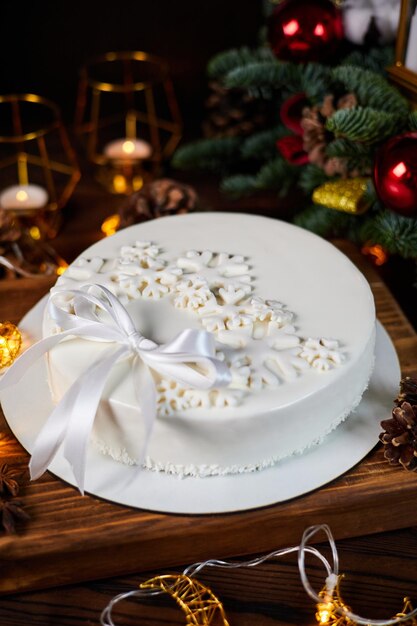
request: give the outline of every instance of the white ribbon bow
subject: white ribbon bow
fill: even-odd
[[[169,343],[159,345],[141,335],[137,330],[131,317],[123,305],[108,289],[100,285],[86,285],[77,290],[61,291],[51,296],[48,304],[50,315],[63,331],[40,340],[20,356],[0,381],[0,391],[18,382],[33,363],[66,337],[82,337],[87,339],[110,341],[113,345],[74,382],[51,413],[35,441],[29,466],[32,480],[42,475],[55,456],[60,446],[64,442],[64,455],[71,467],[80,492],[84,494],[84,482],[87,448],[97,409],[108,376],[116,361],[128,355],[132,355],[138,405],[144,418],[146,435],[143,447],[143,460],[156,416],[157,408],[156,388],[151,369],[187,387],[206,389],[229,385],[231,377],[226,364],[215,358],[215,343],[213,335],[203,330],[186,329]],[[74,313],[69,313],[55,304],[57,296],[74,295]]]

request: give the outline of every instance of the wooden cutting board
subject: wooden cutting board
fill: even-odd
[[[165,568],[210,557],[222,557],[261,552],[298,542],[304,528],[311,524],[327,522],[337,538],[345,538],[417,525],[417,507],[411,504],[417,500],[417,475],[390,466],[384,461],[382,447],[378,446],[362,462],[344,475],[321,489],[288,502],[249,512],[224,515],[198,516],[167,515],[135,510],[101,501],[91,496],[81,497],[76,490],[48,474],[41,479],[24,487],[21,496],[32,519],[19,530],[17,536],[0,536],[0,593],[49,587],[152,569]],[[351,245],[338,241],[338,246],[355,262],[368,278],[375,297],[378,316],[393,340],[399,355],[404,375],[417,375],[417,335],[377,273]],[[18,321],[51,287],[50,279],[24,280],[0,281],[0,320]],[[27,455],[10,433],[2,415],[0,419],[0,462],[7,462],[24,467],[28,461]]]

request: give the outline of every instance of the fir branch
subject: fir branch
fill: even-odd
[[[235,197],[240,197],[249,194],[253,192],[257,189],[257,180],[256,176],[250,175],[240,174],[235,175],[227,177],[221,183],[220,187],[221,191]]]
[[[378,142],[391,135],[399,131],[402,127],[402,123],[398,116],[384,111],[379,111],[369,107],[359,107],[351,109],[342,109],[335,112],[326,122],[326,129],[334,133],[336,137],[345,138],[354,142],[356,141],[370,144]]]
[[[352,216],[342,212],[318,205],[314,205],[307,208],[295,216],[294,221],[297,225],[313,232],[323,237],[342,236],[347,230],[351,228]]]
[[[265,164],[257,174],[257,189],[278,189],[278,195],[282,197],[286,195],[294,183],[298,176],[299,172],[299,168],[290,164],[281,157],[277,157],[277,158]]]
[[[234,49],[219,53],[210,60],[207,67],[207,72],[210,78],[215,79],[220,79],[225,75],[233,70],[247,65],[253,63],[257,63],[261,61],[274,61],[275,58],[270,48],[266,46],[253,50],[247,47],[243,47],[238,49]]]
[[[364,107],[368,107],[406,117],[409,111],[409,105],[397,89],[390,85],[385,78],[371,71],[354,66],[345,66],[335,67],[332,72],[332,76],[335,81],[341,82],[348,91],[354,91],[360,105]]]
[[[298,168],[290,164],[282,158],[278,157],[273,160],[266,163],[259,171],[256,175],[237,175],[228,177],[223,180],[221,186],[222,191],[238,196],[261,190],[278,190],[278,196],[285,196],[295,181],[298,175]]]
[[[373,160],[373,152],[367,144],[358,143],[339,137],[326,146],[326,154],[330,157],[335,157],[345,159],[349,170],[356,169],[364,170],[371,167]]]
[[[405,258],[417,258],[417,220],[412,218],[404,217],[396,214],[386,209],[376,212],[372,217],[365,221],[360,233],[363,241],[370,240],[383,246],[390,254],[398,254]]]
[[[394,61],[394,50],[392,46],[383,46],[371,48],[365,52],[356,50],[347,55],[341,62],[341,65],[351,65],[358,66],[376,73],[384,75],[386,74],[385,69],[388,66],[392,65]]]
[[[299,91],[301,86],[301,79],[302,71],[299,66],[291,63],[281,62],[275,60],[255,63],[251,63],[245,66],[235,68],[225,76],[224,81],[225,86],[229,88],[243,88],[252,90],[255,93],[261,94],[267,90],[272,90],[277,89],[284,85],[289,88]]]
[[[298,182],[299,187],[302,189],[307,196],[311,196],[314,190],[314,189],[328,181],[329,181],[329,178],[322,169],[317,166],[312,164],[309,164],[302,168],[300,176]]]
[[[281,125],[280,126],[253,134],[245,139],[241,147],[241,153],[243,158],[246,159],[269,160],[275,157],[277,153],[276,141],[284,136],[288,135],[288,129]]]
[[[413,111],[409,114],[408,119],[408,127],[413,131],[417,131],[417,111]]]
[[[180,169],[206,169],[212,171],[223,171],[233,162],[238,158],[241,139],[237,137],[224,137],[220,138],[205,139],[190,143],[179,148],[175,153],[171,162],[174,167]]]
[[[315,102],[321,101],[326,94],[331,92],[331,69],[327,66],[316,63],[309,63],[302,68],[300,79],[300,91],[305,93],[308,98]]]

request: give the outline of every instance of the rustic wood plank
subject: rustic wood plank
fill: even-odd
[[[0,591],[4,593],[41,588],[170,566],[182,562],[199,560],[213,555],[222,556],[259,552],[297,542],[306,525],[325,521],[330,524],[337,539],[417,525],[417,509],[408,504],[417,497],[417,476],[389,466],[383,459],[382,451],[378,446],[365,460],[346,474],[324,488],[289,502],[246,513],[195,517],[162,515],[111,504],[89,496],[81,497],[75,489],[47,474],[40,480],[26,486],[22,495],[32,519],[17,537],[1,537],[0,542],[0,568],[8,574],[0,579]],[[377,274],[348,243],[338,244],[365,269],[374,292],[379,317],[395,342],[404,371],[409,374],[417,374],[417,336]],[[35,285],[24,280],[0,282],[0,294],[8,294],[1,298],[0,310],[16,321],[50,287],[50,281],[43,279]],[[0,442],[1,458],[23,465],[27,462],[27,455],[15,440]],[[8,430],[3,421],[2,430]]]
[[[341,571],[347,575],[342,584],[344,600],[358,613],[375,619],[386,619],[401,610],[404,595],[417,599],[417,532],[414,528],[390,533],[338,541]],[[222,599],[231,626],[310,626],[315,623],[314,617],[315,607],[302,588],[294,555],[289,555],[254,568],[229,571],[215,569],[202,571],[197,577]],[[180,572],[184,567],[179,565],[173,569],[157,570],[132,576],[67,587],[8,596],[0,599],[0,617],[2,626],[20,626],[26,622],[34,626],[77,626],[81,623],[96,625],[101,611],[113,595],[136,588],[138,584],[154,575],[171,571]],[[154,626],[164,624],[178,626],[184,624],[184,616],[169,598],[163,596],[146,602],[124,602],[114,613],[116,623],[125,626]],[[308,559],[309,574],[314,587],[320,590],[324,579],[324,572],[313,559]]]

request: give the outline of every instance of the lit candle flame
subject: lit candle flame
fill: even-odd
[[[27,192],[23,190],[19,190],[16,194],[16,200],[20,201],[18,202],[23,202],[27,201],[28,197],[28,196]]]
[[[129,155],[133,153],[135,149],[135,145],[133,141],[129,140],[127,140],[123,143],[122,148],[123,152],[124,152],[128,155]]]

